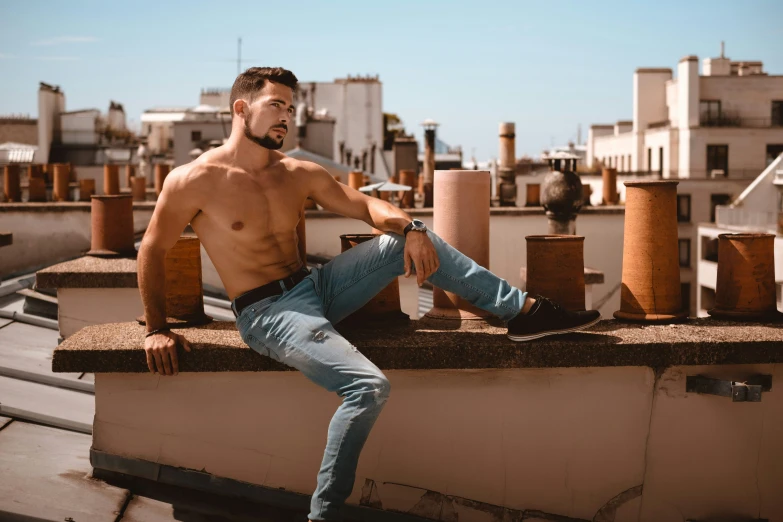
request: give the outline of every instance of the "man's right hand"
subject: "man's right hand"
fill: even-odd
[[[191,352],[191,346],[184,336],[169,331],[165,331],[150,336],[145,339],[145,350],[148,367],[150,372],[165,375],[178,375],[178,370],[177,345],[181,345],[187,352]]]

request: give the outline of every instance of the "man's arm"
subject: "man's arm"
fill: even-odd
[[[380,230],[403,235],[404,228],[413,220],[407,213],[385,201],[371,197],[338,182],[323,168],[314,164],[308,164],[310,196],[326,210],[363,221]],[[433,244],[426,234],[419,232],[411,232],[406,236],[405,253],[405,276],[409,277],[414,266],[419,286],[439,268],[439,261]]]
[[[146,329],[149,332],[166,327],[165,292],[165,257],[167,252],[176,242],[184,229],[201,207],[201,199],[197,185],[201,167],[187,165],[173,170],[167,177],[139,250],[137,258],[138,264],[138,282],[145,313]],[[146,338],[145,344],[148,366],[151,372],[157,371],[162,374],[170,375],[178,373],[176,346],[179,341],[188,352],[190,347],[184,337],[165,331]]]

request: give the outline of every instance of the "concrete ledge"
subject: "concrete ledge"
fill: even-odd
[[[499,324],[492,325],[479,321],[460,322],[423,319],[398,328],[386,327],[380,336],[377,329],[340,330],[363,354],[383,370],[553,368],[583,367],[644,366],[660,369],[672,366],[783,363],[783,323],[767,324],[732,323],[705,318],[691,320],[686,324],[653,326],[621,323],[613,320],[603,321],[588,332],[551,337],[528,343],[513,343],[505,337],[506,329]],[[66,339],[54,352],[52,365],[54,372],[135,373],[148,372],[143,346],[144,328],[136,323],[115,323],[86,327]],[[200,327],[174,330],[188,337],[193,349],[191,353],[180,352],[180,372],[226,372],[287,371],[292,369],[250,350],[240,338],[233,322],[216,322]]]
[[[137,259],[117,258],[103,258],[88,256],[84,256],[77,259],[57,264],[41,270],[36,273],[36,286],[40,288],[134,288],[138,287],[137,276]]]

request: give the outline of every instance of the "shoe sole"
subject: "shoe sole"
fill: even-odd
[[[599,317],[592,321],[583,325],[576,326],[569,329],[561,330],[539,332],[537,333],[524,336],[507,334],[507,336],[510,340],[519,342],[532,340],[552,335],[556,335],[580,331],[591,327],[598,323],[601,319],[601,315]]]

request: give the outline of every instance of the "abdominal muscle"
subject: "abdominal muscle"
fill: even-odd
[[[209,257],[214,265],[231,301],[241,294],[275,280],[282,279],[296,272],[304,264],[299,255],[297,235],[295,229],[288,232],[280,232],[269,235],[252,235],[248,229],[239,234],[214,233],[206,223],[197,224],[195,219],[191,226],[199,237]],[[237,225],[231,228],[237,230]]]

